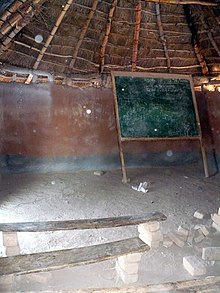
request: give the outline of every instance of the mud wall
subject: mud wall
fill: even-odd
[[[0,144],[1,149],[0,156],[0,168],[2,172],[40,172],[106,169],[120,168],[114,110],[112,89],[98,89],[94,88],[78,89],[47,84],[30,85],[18,84],[2,84],[0,86],[0,129],[1,133]],[[201,162],[200,150],[198,142],[188,141],[178,141],[172,142],[165,141],[161,142],[131,142],[123,144],[126,155],[126,166],[188,164],[194,162]],[[219,159],[220,155],[220,99],[218,93],[208,93],[204,95],[198,95],[199,108],[204,134],[204,138],[210,153],[212,150],[211,141]]]

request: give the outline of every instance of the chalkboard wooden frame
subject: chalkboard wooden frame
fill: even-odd
[[[125,165],[125,160],[123,150],[122,143],[126,141],[150,141],[173,140],[197,140],[200,142],[201,154],[202,155],[205,177],[209,177],[207,160],[205,148],[203,143],[199,117],[197,105],[194,90],[192,77],[191,75],[171,74],[157,73],[143,72],[145,73],[139,72],[128,72],[112,71],[111,73],[112,79],[114,99],[116,122],[118,137],[118,141],[120,158],[123,178],[122,179],[123,184],[128,182]],[[117,94],[115,79],[116,76],[133,77],[149,78],[168,79],[180,79],[189,80],[190,84],[195,115],[196,120],[198,128],[198,136],[189,136],[167,137],[122,137],[121,130],[120,122],[119,109]]]

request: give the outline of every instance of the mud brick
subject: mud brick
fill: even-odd
[[[119,263],[120,261],[130,263],[135,263],[140,261],[143,254],[144,253],[130,253],[132,254],[125,255],[118,257]]]
[[[6,256],[15,256],[20,254],[20,250],[19,246],[14,246],[12,247],[6,247]]]
[[[125,272],[129,274],[136,274],[138,273],[139,263],[127,263],[123,261],[120,261],[118,258],[117,262],[121,269]]]
[[[145,223],[141,224],[139,224],[138,229],[140,226],[141,231],[142,229],[144,230],[152,232],[156,231],[160,229],[160,223],[158,221],[154,221],[154,222]]]
[[[168,236],[176,245],[180,247],[184,247],[185,244],[184,241],[183,241],[177,237],[178,236],[171,232],[167,234],[169,235]]]
[[[163,246],[166,248],[168,248],[172,246],[173,244],[173,242],[166,234],[163,238]]]
[[[188,257],[183,257],[183,265],[186,270],[193,276],[198,276],[206,274],[206,268],[205,264],[203,260],[196,256],[186,256]]]
[[[16,232],[12,233],[4,232],[2,233],[3,237],[3,245],[6,247],[11,247],[18,246],[18,241],[17,234]]]
[[[201,225],[199,229],[205,237],[209,234],[209,230],[205,227],[207,226]]]
[[[129,274],[123,271],[123,270],[119,265],[117,261],[116,264],[116,271],[119,276],[124,283],[127,284],[134,283],[138,281],[138,274]]]
[[[178,229],[178,234],[182,235],[186,237],[188,236],[189,232],[189,230],[182,226],[179,226]]]
[[[194,214],[194,217],[198,219],[203,219],[204,217],[204,213],[201,211],[197,210]]]
[[[220,247],[205,247],[204,249],[203,247],[202,254],[202,259],[210,261],[219,261],[220,259]]]
[[[187,243],[191,245],[192,245],[195,233],[195,230],[194,229],[190,229],[189,234],[187,239]]]
[[[151,232],[147,230],[142,228],[143,227],[138,226],[138,232],[151,241],[162,241],[163,239],[163,235],[161,231],[159,230],[152,232]]]
[[[219,233],[220,231],[220,226],[214,222],[212,224],[213,229],[214,227]]]
[[[202,240],[206,237],[202,234],[199,235],[194,238],[194,240],[197,244],[198,243],[202,241]],[[202,233],[202,232],[201,231],[201,233]]]
[[[214,222],[218,225],[220,226],[220,215],[216,214],[215,213],[212,217],[213,222]]]
[[[139,234],[139,238],[145,243],[151,247],[152,249],[157,248],[159,247],[160,243],[160,241],[152,241],[147,238],[142,234]]]

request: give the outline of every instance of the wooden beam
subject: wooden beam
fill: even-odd
[[[166,216],[159,212],[154,212],[156,213],[151,213],[134,216],[129,216],[115,217],[92,219],[87,219],[63,221],[34,222],[20,223],[0,223],[0,231],[5,232],[39,232],[54,231],[64,230],[87,229],[91,229],[110,228],[124,226],[137,225],[143,223],[151,222],[156,221],[162,221],[166,220]]]
[[[131,253],[137,253],[144,252],[149,250],[149,246],[136,237],[113,242],[85,247],[70,249],[48,252],[38,253],[26,255],[20,255],[12,257],[1,257],[0,260],[0,275],[5,275],[23,273],[39,272],[52,270],[56,269],[60,269],[69,266],[76,266],[94,263],[116,258],[122,255],[125,255]]]
[[[24,7],[20,7],[22,8],[18,11],[20,12],[16,12],[11,15],[7,19],[1,27],[0,32],[1,36],[3,36],[5,35],[14,27],[28,14],[33,10],[32,6],[25,4]]]
[[[33,8],[37,7],[36,8],[42,5],[45,1],[46,0],[35,0],[32,5],[29,6],[28,13],[25,14],[20,25],[16,24],[16,26],[6,37],[2,42],[0,49],[0,54],[7,50],[10,44],[13,40],[16,35],[31,21],[31,18],[28,16],[33,13],[33,14],[37,11]]]
[[[141,0],[139,0],[135,7],[135,29],[133,42],[133,46],[132,63],[132,71],[135,71],[136,69],[137,61],[138,49],[139,37],[140,33],[141,17],[141,11],[142,9],[141,4]]]
[[[62,10],[62,11],[57,19],[55,24],[49,36],[46,41],[44,46],[41,50],[33,66],[33,69],[37,69],[43,56],[54,37],[65,15],[69,8],[73,2],[75,0],[68,0]]]
[[[96,10],[99,0],[94,0],[93,3],[92,7],[91,9],[87,20],[86,23],[83,28],[80,35],[79,40],[76,46],[72,59],[70,63],[70,68],[72,69],[74,67],[75,63],[78,53],[78,52],[80,48],[84,38],[89,26],[91,20]]]
[[[4,12],[1,16],[0,19],[0,29],[4,23],[7,19],[9,17],[15,12],[19,9],[20,6],[24,4],[27,0],[17,0],[13,2]]]
[[[171,70],[171,63],[167,47],[166,43],[166,39],[164,33],[163,26],[161,18],[160,8],[160,4],[159,3],[155,3],[156,13],[157,23],[159,31],[160,39],[162,43],[164,52],[166,58],[168,71],[170,74]]]
[[[198,40],[197,31],[193,21],[189,5],[185,5],[184,8],[184,12],[186,16],[187,22],[192,35],[192,44],[198,61],[201,67],[201,68],[203,75],[207,75],[209,74],[209,70],[208,68],[205,60],[198,45],[197,38]]]
[[[219,292],[220,284],[220,276],[213,276],[200,279],[194,279],[190,280],[176,281],[160,284],[152,284],[140,286],[136,286],[108,288],[96,288],[74,289],[64,290],[58,289],[48,290],[32,291],[29,293],[168,293],[166,292],[173,293],[187,293],[191,292],[196,293],[215,293]]]
[[[111,7],[109,11],[107,24],[105,34],[100,50],[100,72],[102,73],[104,69],[104,65],[105,61],[104,60],[106,47],[107,45],[109,35],[111,30],[112,20],[117,4],[117,0],[112,0],[112,2]]]
[[[164,4],[168,4],[183,5],[191,4],[196,5],[213,6],[217,6],[218,4],[218,2],[216,1],[208,1],[192,0],[145,0],[145,2],[151,2]]]

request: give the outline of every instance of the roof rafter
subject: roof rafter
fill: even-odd
[[[111,30],[112,20],[117,4],[117,0],[112,0],[112,3],[109,11],[107,23],[106,28],[105,34],[100,50],[100,72],[102,73],[104,69],[104,67],[105,59],[104,61],[106,47],[107,45],[109,35]]]
[[[78,54],[78,52],[82,44],[84,38],[89,26],[91,20],[96,10],[99,0],[94,0],[93,3],[92,7],[89,14],[88,18],[85,25],[84,26],[81,32],[78,43],[77,44],[74,52],[73,55],[72,59],[69,66],[71,67],[69,68],[73,68]]]
[[[5,35],[18,24],[20,20],[22,20],[25,16],[25,15],[29,14],[33,10],[31,6],[27,4],[26,3],[23,7],[22,5],[20,9],[9,16],[8,17],[2,26],[1,25],[0,32],[3,37]]]
[[[188,24],[189,27],[191,31],[192,37],[192,43],[194,50],[195,53],[198,61],[201,67],[201,68],[203,75],[207,75],[209,74],[209,70],[207,66],[206,62],[203,55],[202,54],[198,44],[197,38],[198,40],[197,33],[197,32],[192,18],[190,10],[190,6],[189,5],[185,5],[187,6],[184,6],[184,10]]]
[[[31,21],[31,18],[28,16],[32,15],[33,16],[37,10],[45,1],[46,0],[34,0],[32,4],[31,2],[28,7],[27,5],[25,8],[25,14],[24,12],[23,17],[22,19],[22,14],[18,14],[21,16],[17,19],[17,21],[14,28],[8,23],[9,27],[11,31],[4,37],[4,34],[2,34],[4,38],[1,45],[0,50],[0,54],[7,50],[14,37]],[[16,5],[15,7],[12,9],[16,9]],[[0,33],[2,28],[1,26]],[[21,19],[22,21],[22,22],[20,21]]]
[[[16,12],[18,8],[19,9],[20,6],[24,4],[27,0],[17,0],[15,1],[7,8],[6,9],[2,15],[1,14],[0,21],[0,29],[4,23],[7,19],[9,17],[15,12]]]
[[[156,13],[157,21],[159,32],[160,37],[163,47],[163,48],[167,63],[168,72],[171,72],[171,63],[167,47],[166,43],[166,39],[164,33],[163,26],[161,18],[160,8],[160,4],[159,3],[155,3]]]
[[[41,60],[42,60],[43,56],[54,37],[65,15],[69,8],[73,2],[75,0],[68,0],[62,10],[58,18],[57,19],[55,24],[50,34],[45,43],[45,44],[41,50],[33,66],[33,69],[37,69]]]
[[[132,63],[132,71],[135,71],[136,69],[137,61],[138,49],[139,37],[140,33],[141,19],[141,12],[142,8],[141,4],[141,0],[139,0],[135,7],[135,29],[133,42],[133,46]]]
[[[182,4],[180,5],[194,4],[209,6],[216,6],[219,4],[215,1],[209,1],[193,0],[145,0],[145,2],[151,2],[165,4],[163,3],[168,4]]]

